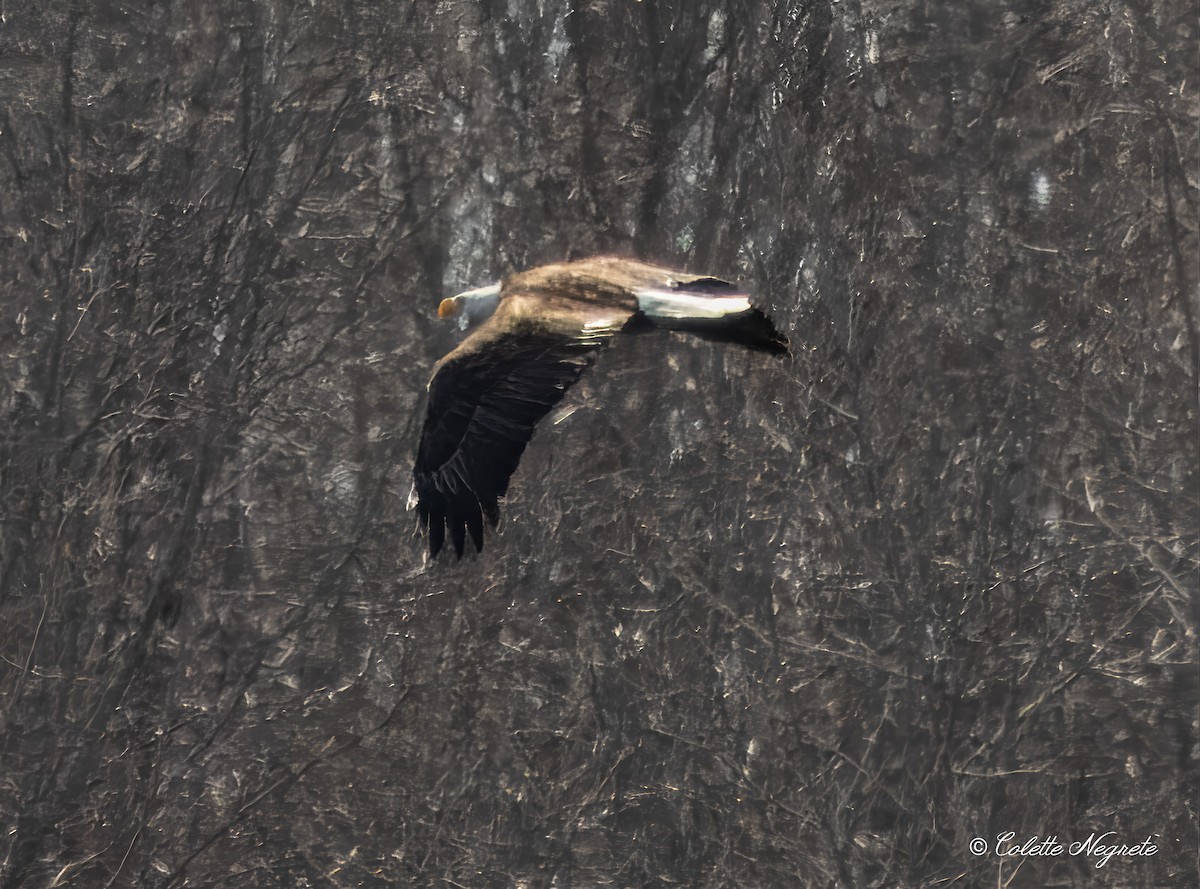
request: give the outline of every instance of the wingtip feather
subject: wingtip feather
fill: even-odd
[[[444,518],[440,513],[431,517],[429,528],[430,535],[429,539],[430,547],[430,557],[435,559],[443,547],[445,538],[445,529]]]

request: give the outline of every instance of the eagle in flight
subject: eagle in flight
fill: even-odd
[[[676,271],[614,256],[541,266],[441,301],[437,316],[457,319],[461,328],[475,327],[460,345],[436,363],[429,382],[426,414],[415,458],[413,495],[421,524],[428,529],[431,556],[437,556],[448,535],[459,558],[469,535],[477,551],[482,551],[485,521],[495,528],[499,517],[499,504],[537,423],[559,402],[613,335],[650,326],[679,330],[777,352],[787,352],[788,344],[763,313],[751,305],[748,294],[726,280]]]

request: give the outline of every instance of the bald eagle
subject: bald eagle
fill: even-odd
[[[598,350],[619,332],[654,326],[688,331],[769,351],[786,352],[788,344],[742,290],[727,281],[712,276],[699,276],[618,257],[600,257],[543,266],[507,277],[502,282],[461,293],[440,302],[438,317],[458,319],[461,328],[476,327],[464,341],[437,363],[430,378],[425,419],[415,458],[413,495],[421,524],[428,529],[431,557],[440,553],[448,532],[455,552],[461,558],[468,534],[477,551],[482,551],[484,522],[496,527],[500,501],[536,426],[591,364]]]

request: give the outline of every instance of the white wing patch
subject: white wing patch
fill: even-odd
[[[585,322],[581,327],[581,336],[586,339],[611,335],[621,328],[628,319],[627,313],[620,316],[607,316],[594,318]]]

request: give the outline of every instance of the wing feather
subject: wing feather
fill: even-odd
[[[507,493],[509,481],[538,422],[557,404],[593,361],[596,353],[633,313],[580,303],[545,303],[532,297],[507,297],[494,315],[438,364],[431,379],[424,425],[417,450],[414,477],[420,522],[429,529],[430,554],[437,556],[448,535],[457,555],[461,556],[469,536],[477,551],[482,549],[485,520],[494,527],[499,517],[499,500]]]

